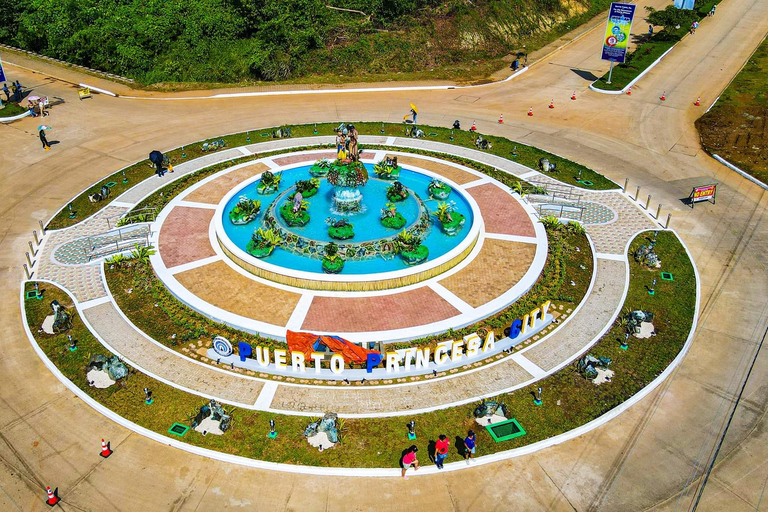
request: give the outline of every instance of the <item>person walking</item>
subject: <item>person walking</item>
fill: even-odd
[[[711,9],[709,13],[709,16],[712,17],[715,15],[717,4],[714,4]]]
[[[651,37],[653,35],[654,29],[653,25],[649,24],[648,31],[648,36]]]
[[[46,151],[50,150],[50,146],[47,140],[45,133],[45,129],[40,129],[39,132],[39,137],[42,144],[44,150]]]
[[[7,83],[4,83],[2,89],[6,96],[6,101],[10,101],[10,91],[7,85]]]
[[[416,453],[418,449],[416,445],[411,445],[408,449],[402,460],[402,477],[406,479],[410,478],[406,476],[406,470],[412,466],[416,472],[419,468],[419,464],[416,457]]]
[[[464,441],[465,450],[464,454],[467,466],[469,465],[472,457],[475,453],[476,449],[476,438],[475,434],[473,430],[469,430],[467,436]]]
[[[444,466],[444,462],[448,454],[450,443],[450,441],[445,434],[440,434],[435,446],[435,461],[437,468],[442,470]]]
[[[15,101],[16,103],[20,103],[22,99],[22,93],[23,89],[21,84],[20,84],[19,80],[16,80],[15,84],[14,82],[15,88]]]
[[[695,34],[696,30],[697,29],[699,25],[698,21],[694,21],[692,24],[690,33],[693,34]]]

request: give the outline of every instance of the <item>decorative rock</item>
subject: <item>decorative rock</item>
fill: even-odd
[[[101,389],[107,388],[116,383],[116,381],[111,379],[106,371],[95,369],[91,369],[86,375],[87,380],[91,386]]]

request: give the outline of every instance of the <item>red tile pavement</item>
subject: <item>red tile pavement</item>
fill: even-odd
[[[323,158],[327,158],[332,160],[336,158],[336,154],[333,152],[323,152],[321,153],[316,153],[273,158],[273,160],[278,166],[283,166],[299,162],[310,161],[315,161]]]
[[[524,236],[535,236],[534,226],[528,214],[524,209],[511,195],[495,185],[491,183],[465,189],[478,203],[485,225],[486,233],[493,233]]]
[[[344,332],[367,332],[411,327],[447,319],[460,313],[457,309],[429,288],[424,287],[410,291],[381,296],[346,298],[324,297],[314,297],[301,329],[311,331]]]
[[[211,209],[206,209],[186,207],[175,207],[170,213],[162,226],[159,236],[159,253],[167,267],[172,267],[215,255],[208,236],[209,226],[215,212]]]

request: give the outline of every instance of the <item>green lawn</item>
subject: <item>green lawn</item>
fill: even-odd
[[[718,155],[764,183],[768,183],[768,152],[765,147],[768,140],[768,126],[765,121],[768,116],[768,39],[765,38],[742,69],[725,90],[710,111],[696,121],[696,126],[701,135],[702,144],[708,153]]]
[[[611,410],[639,391],[661,373],[680,351],[689,333],[695,311],[695,279],[693,267],[678,239],[670,232],[660,232],[656,249],[663,265],[662,270],[674,274],[674,281],[658,281],[654,297],[646,292],[652,278],[659,278],[660,270],[642,268],[630,258],[631,276],[625,309],[644,309],[654,312],[657,336],[644,340],[631,339],[628,351],[619,350],[623,330],[618,322],[588,353],[610,357],[615,375],[612,381],[597,387],[580,376],[572,363],[550,377],[519,390],[499,397],[527,432],[525,436],[495,444],[486,430],[477,427],[472,418],[473,404],[417,415],[418,445],[426,455],[428,442],[444,432],[452,439],[465,434],[468,428],[474,428],[478,435],[478,456],[519,447],[557,435],[584,424]],[[342,442],[333,449],[319,452],[308,445],[300,435],[310,418],[272,414],[234,409],[232,429],[223,436],[202,436],[190,430],[183,440],[194,445],[242,456],[274,462],[319,466],[346,467],[397,467],[401,451],[410,444],[406,436],[406,423],[411,417],[342,420]],[[206,400],[163,384],[135,371],[119,385],[103,390],[89,387],[85,380],[86,367],[92,354],[108,354],[75,314],[71,333],[78,342],[78,351],[69,352],[66,334],[49,336],[36,331],[50,311],[48,304],[53,298],[67,306],[72,302],[63,291],[46,283],[39,283],[45,294],[44,300],[25,300],[26,319],[38,344],[64,375],[97,401],[131,421],[164,435],[174,422],[189,423],[196,411]],[[275,418],[279,435],[274,441],[267,438],[269,418]],[[533,406],[532,397],[537,386],[544,387],[543,406]],[[155,403],[149,406],[143,403],[143,387],[152,389]],[[630,252],[650,239],[649,233],[643,233],[631,243]],[[448,462],[458,460],[455,441]],[[27,283],[26,290],[33,289],[32,283]]]
[[[9,102],[3,100],[3,104],[4,108],[0,110],[0,119],[2,118],[13,117],[21,114],[27,111],[27,109],[15,103]]]
[[[124,169],[129,182],[123,185],[122,170],[104,178],[71,201],[77,217],[70,219],[68,208],[64,208],[47,224],[46,229],[59,229],[73,225],[92,215],[107,205],[123,192],[137,183],[154,175],[154,168],[148,160],[143,160]],[[616,189],[617,185],[605,177],[586,167],[536,148],[496,136],[483,136],[493,142],[493,148],[488,152],[517,162],[532,168],[537,168],[539,159],[545,157],[557,164],[558,171],[553,177],[573,186],[597,190]],[[270,140],[270,134],[276,127],[212,138],[175,149],[167,153],[172,163],[176,164],[205,155],[201,148],[203,143],[223,139],[229,148]],[[467,131],[453,131],[449,129],[420,125],[428,135],[427,139],[465,147],[474,148],[475,135]],[[403,136],[405,125],[393,123],[356,123],[355,125],[361,135]],[[318,135],[333,135],[336,123],[322,123],[291,126],[294,138]],[[109,202],[91,203],[87,196],[98,191],[106,182],[115,182]],[[576,181],[579,174],[581,170],[581,179],[590,181],[594,184],[588,187]],[[463,158],[455,161],[469,162]],[[236,163],[246,160],[237,158]],[[232,162],[219,165],[230,166]],[[453,134],[454,141],[449,140]]]

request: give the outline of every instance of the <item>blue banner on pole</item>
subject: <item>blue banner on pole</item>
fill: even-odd
[[[6,75],[4,73],[3,64],[2,66],[2,61],[0,58],[0,82],[4,82],[7,81]]]
[[[695,0],[674,0],[674,6],[679,9],[684,9],[691,10],[694,8]]]
[[[636,6],[634,4],[612,3],[610,8],[609,15],[602,52],[601,60],[606,60],[614,62],[622,63],[626,60],[627,49],[629,41],[632,22]]]

